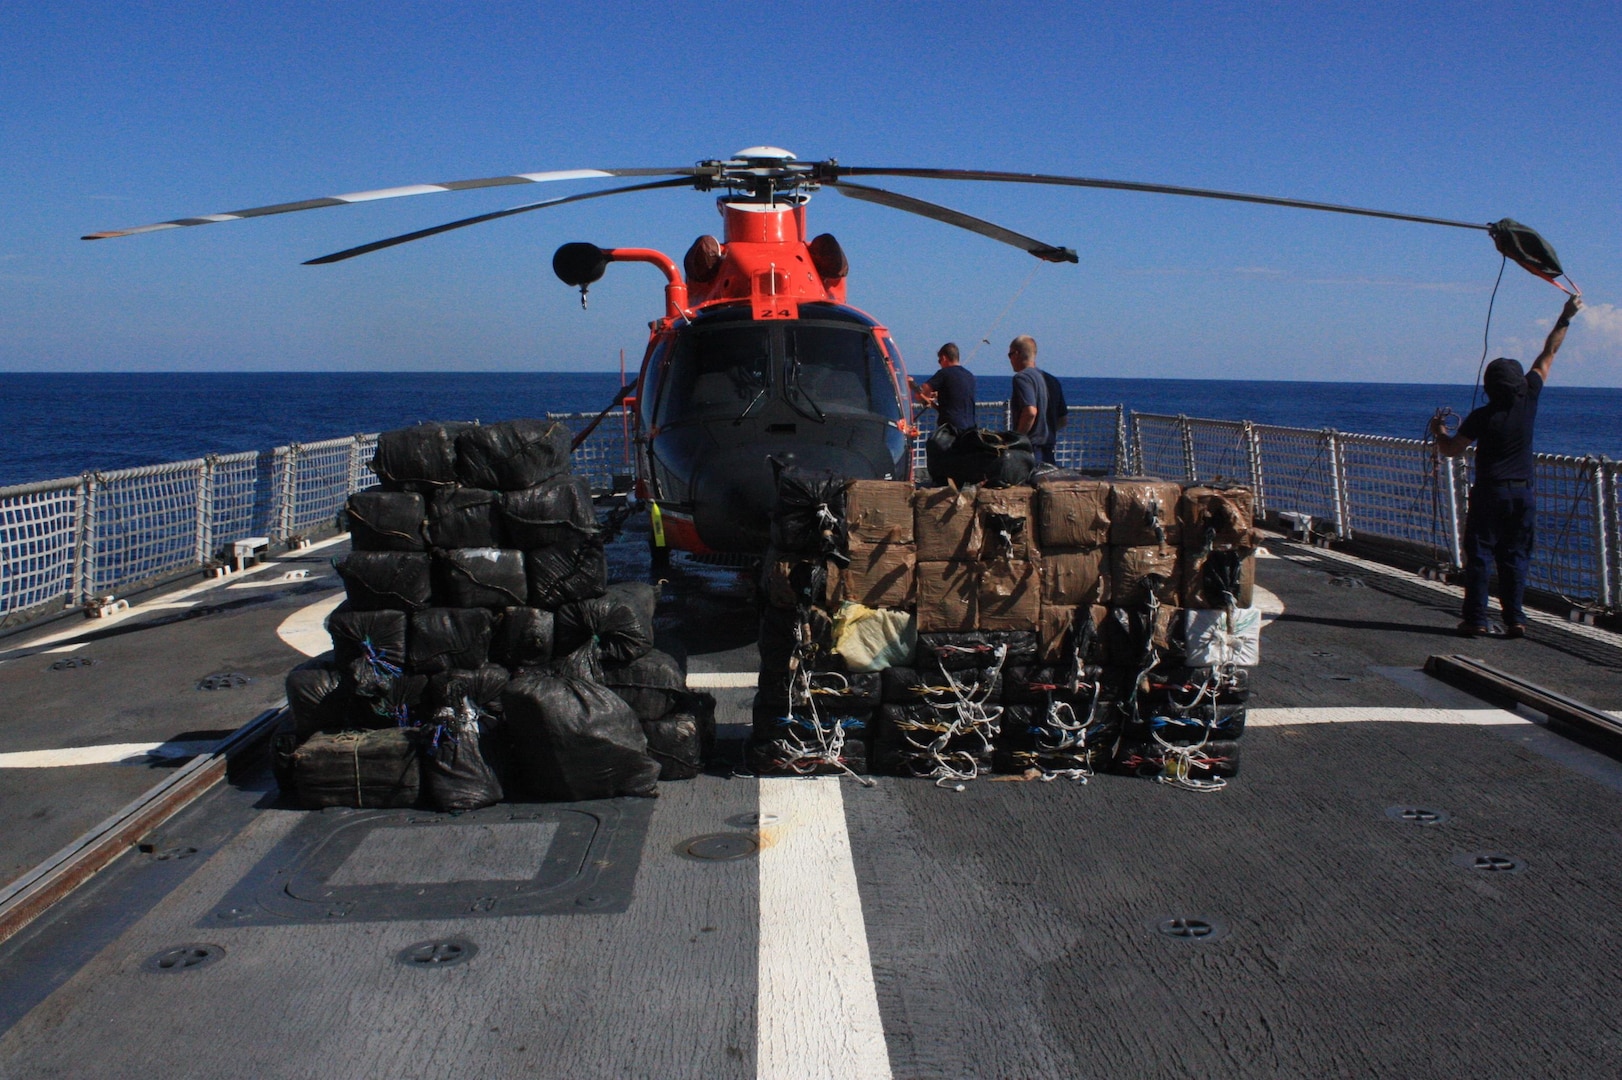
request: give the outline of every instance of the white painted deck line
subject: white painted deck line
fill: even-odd
[[[183,741],[179,742],[131,744],[115,744],[36,751],[22,751],[0,754],[0,769],[45,768],[106,764],[144,765],[159,759],[187,758],[213,752],[218,741]]]
[[[332,648],[331,641],[325,629],[326,618],[344,601],[344,594],[340,592],[308,605],[289,615],[277,628],[277,635],[284,643],[304,655],[311,657],[319,656]]]
[[[757,1076],[765,1080],[887,1080],[891,1077],[838,777],[759,780],[762,848],[759,857],[760,911],[757,1016]]]
[[[688,689],[709,689],[754,688],[758,683],[758,673],[752,672],[688,672],[686,680]]]
[[[1531,725],[1530,721],[1514,713],[1488,706],[1477,709],[1351,706],[1347,707],[1300,707],[1252,708],[1247,711],[1246,727],[1284,727],[1301,725],[1375,722],[1461,725],[1466,726],[1500,726]]]

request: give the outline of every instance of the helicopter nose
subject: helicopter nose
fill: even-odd
[[[776,501],[776,469],[773,464],[827,470],[855,479],[880,475],[865,455],[849,447],[810,444],[786,451],[781,443],[751,442],[711,452],[695,469],[693,491],[694,525],[702,542],[714,551],[759,553],[767,548],[770,536],[770,516]]]

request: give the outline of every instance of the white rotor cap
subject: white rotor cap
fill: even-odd
[[[736,152],[733,156],[735,160],[756,161],[774,160],[779,161],[790,161],[797,160],[796,155],[782,148],[770,146],[754,146]]]

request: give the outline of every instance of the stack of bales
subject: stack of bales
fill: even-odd
[[[1080,775],[1119,762],[1136,771],[1180,767],[1195,780],[1230,775],[1237,760],[1225,738],[1243,728],[1244,656],[1232,656],[1254,577],[1251,493],[1244,488],[1190,487],[1149,479],[1105,479],[1046,469],[1027,487],[912,488],[901,482],[816,480],[786,473],[765,574],[761,682],[756,704],[752,761],[758,771],[803,773],[871,763],[879,770],[951,780],[989,769]],[[911,627],[887,622],[890,649],[857,648],[861,664],[851,663],[852,624],[911,613]],[[1185,625],[1194,627],[1197,663],[1185,661]],[[821,752],[835,740],[835,723],[843,739],[838,757]],[[882,708],[873,715],[873,671]]]
[[[624,674],[627,692],[641,696],[642,664],[651,649],[654,594],[649,586],[608,586],[604,553],[588,485],[569,473],[570,431],[554,421],[520,420],[493,425],[429,424],[382,434],[372,466],[380,487],[350,496],[351,554],[337,565],[347,598],[327,621],[335,645],[331,661],[306,664],[288,676],[292,723],[281,744],[285,782],[305,805],[408,806],[422,801],[441,810],[468,810],[505,797],[582,798],[651,793],[660,766],[651,758],[639,714],[604,682]],[[666,710],[654,717],[651,698],[641,708],[655,726],[664,723],[682,689],[677,668]]]

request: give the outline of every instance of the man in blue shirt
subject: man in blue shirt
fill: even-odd
[[[1459,633],[1464,636],[1489,635],[1488,610],[1489,579],[1494,562],[1498,573],[1498,590],[1507,637],[1518,638],[1525,635],[1524,592],[1534,539],[1535,499],[1533,438],[1538,398],[1572,319],[1581,307],[1580,297],[1570,296],[1529,373],[1523,374],[1519,361],[1500,357],[1487,366],[1483,381],[1488,403],[1470,412],[1453,435],[1447,434],[1440,417],[1432,418],[1430,429],[1440,451],[1450,457],[1462,455],[1471,442],[1476,442],[1475,481],[1470,490],[1464,537],[1465,596]]]
[[[1040,461],[1051,462],[1053,437],[1049,423],[1049,397],[1045,376],[1036,366],[1037,344],[1031,336],[1023,335],[1011,341],[1008,355],[1014,373],[1010,407],[1010,417],[1013,430],[1028,435]]]
[[[939,370],[923,384],[913,383],[913,389],[919,400],[937,410],[938,423],[949,425],[959,434],[977,426],[975,402],[975,376],[961,365],[959,347],[950,342],[941,347],[937,354]]]

